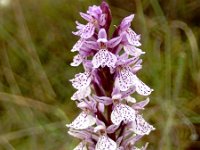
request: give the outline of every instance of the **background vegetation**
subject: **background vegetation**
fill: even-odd
[[[78,141],[67,134],[67,130],[65,124],[70,122],[79,112],[70,98],[74,91],[68,80],[74,76],[74,74],[80,72],[81,68],[73,68],[69,65],[72,60],[74,54],[70,53],[71,48],[78,38],[70,33],[75,30],[75,20],[83,21],[79,15],[79,11],[85,12],[88,6],[94,4],[99,5],[102,0],[0,0],[0,150],[71,150],[76,145]],[[136,13],[136,17],[132,25],[136,32],[142,35],[143,50],[147,52],[143,57],[144,60],[143,67],[138,76],[154,89],[150,103],[144,112],[145,118],[155,126],[157,130],[144,138],[142,142],[150,141],[149,150],[200,150],[200,63],[199,58],[200,54],[199,50],[200,36],[200,0],[170,0],[166,1],[150,0],[109,0],[114,20],[113,25],[119,23],[122,18],[132,13]]]

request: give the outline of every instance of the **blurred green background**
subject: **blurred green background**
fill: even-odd
[[[74,54],[70,52],[71,48],[78,39],[70,33],[75,30],[75,20],[85,23],[79,16],[79,11],[85,12],[89,5],[99,5],[102,0],[0,0],[0,150],[72,150],[78,141],[67,134],[67,129],[65,124],[70,122],[79,112],[74,103],[70,98],[75,90],[73,89],[68,80],[83,69],[81,67],[75,68],[69,66]],[[150,97],[151,101],[143,113],[148,121],[155,126],[156,130],[149,135],[144,137],[141,142],[150,141],[148,150],[200,150],[200,63],[199,58],[200,54],[199,50],[200,36],[200,0],[170,0],[166,1],[150,0],[109,0],[113,16],[113,25],[119,23],[122,18],[133,13],[137,13],[132,26],[137,33],[142,35],[142,49],[147,52],[143,57],[143,67],[138,76],[148,85],[155,90]]]

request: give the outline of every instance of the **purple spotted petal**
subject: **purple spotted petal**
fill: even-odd
[[[84,88],[80,89],[73,94],[71,98],[73,100],[81,100],[87,97],[91,94],[91,88],[89,87]]]
[[[78,66],[82,63],[85,58],[83,57],[79,54],[78,53],[75,57],[74,55],[73,62],[69,65],[74,66]]]
[[[155,128],[144,120],[142,116],[143,115],[138,115],[140,114],[136,115],[135,121],[132,123],[132,128],[130,130],[134,131],[136,134],[141,135],[147,135],[153,130],[155,130]]]
[[[84,112],[80,113],[77,117],[71,124],[69,124],[65,125],[70,128],[77,129],[85,129],[95,124],[96,120],[94,116],[93,118],[93,116],[88,114]]]
[[[86,145],[82,142],[81,142],[73,149],[76,150],[87,150],[87,149]]]
[[[103,67],[107,66],[108,67],[115,67],[115,63],[117,62],[117,57],[113,54],[107,50],[106,49],[102,49],[98,51],[95,55],[92,60],[93,67],[95,68],[99,68],[100,66]]]
[[[134,84],[136,88],[136,92],[141,95],[146,96],[150,95],[153,90],[153,89],[150,88],[145,84],[138,78],[136,77],[134,81]]]
[[[130,44],[137,47],[142,45],[141,44],[139,41],[140,39],[140,35],[138,35],[130,28],[129,27],[126,31],[126,36],[129,43]]]
[[[71,51],[71,52],[80,51],[80,49],[82,46],[85,40],[81,38],[82,39],[79,39],[75,45],[73,47]]]
[[[138,57],[142,54],[144,54],[146,53],[141,50],[141,49],[134,47],[136,46],[129,45],[125,45],[124,48],[125,52],[129,55],[133,56],[134,57]]]
[[[134,83],[134,79],[135,81],[136,77],[131,71],[130,67],[125,67],[121,69],[118,74],[115,82],[116,86],[119,87],[120,90],[123,91],[127,91]]]
[[[111,140],[108,136],[104,135],[100,137],[99,137],[98,141],[96,145],[95,150],[116,150],[117,149],[117,145],[112,139]]]
[[[70,80],[72,83],[73,87],[77,89],[81,89],[89,86],[91,82],[90,73],[86,72],[84,73],[80,73],[75,75],[75,78]]]
[[[92,37],[92,36],[94,33],[95,29],[95,25],[92,23],[91,22],[87,23],[87,24],[83,26],[81,24],[81,27],[76,27],[80,29],[76,32],[72,32],[73,34],[79,36],[84,39],[88,39],[88,38]]]
[[[119,125],[123,120],[125,123],[130,122],[135,120],[135,110],[130,107],[130,106],[123,104],[120,103],[116,105],[113,110],[111,114],[111,121],[114,123],[112,124]]]
[[[94,33],[95,29],[95,27],[93,23],[88,23],[84,28],[81,35],[82,38],[87,39],[91,37]]]

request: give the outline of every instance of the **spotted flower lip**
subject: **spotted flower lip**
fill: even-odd
[[[156,130],[155,129],[153,126],[146,122],[142,116],[142,115],[137,114],[134,121],[132,123],[132,127],[129,129],[131,130],[137,134],[140,135],[148,135],[152,130]]]
[[[106,49],[102,49],[98,51],[94,56],[92,62],[94,68],[99,68],[100,66],[103,67],[107,66],[108,67],[115,67],[115,65],[117,61],[117,57]]]
[[[95,124],[96,120],[95,117],[94,117],[91,115],[83,111],[83,112],[79,114],[77,118],[70,124],[65,125],[70,128],[77,129],[85,129]]]
[[[119,104],[121,103],[117,104],[118,105],[114,106],[114,108],[111,114],[111,121],[114,123],[112,124],[119,125],[122,121],[126,123],[128,122],[131,122],[135,120],[135,110],[130,107],[130,106],[123,104]]]
[[[81,89],[86,87],[90,85],[91,81],[90,73],[88,72],[84,72],[86,73],[80,73],[75,75],[75,78],[70,80],[72,83],[73,87],[77,89]]]
[[[116,142],[115,142],[107,136],[105,135],[101,136],[100,136],[95,147],[95,150],[116,150],[117,149],[117,145]]]
[[[121,68],[118,72],[115,82],[115,86],[117,86],[121,91],[125,91],[129,90],[133,85],[136,89],[136,92],[141,95],[146,96],[150,95],[153,90],[154,89],[151,89],[146,85],[132,72],[130,67],[129,66],[125,66]]]
[[[142,67],[142,60],[140,56],[146,53],[140,48],[141,44],[140,40],[141,36],[131,29],[131,23],[134,18],[134,14],[129,15],[122,20],[119,26],[115,28],[113,35],[109,30],[111,25],[112,17],[109,6],[104,0],[100,6],[90,6],[86,12],[80,12],[80,16],[88,23],[83,24],[76,21],[76,27],[77,31],[72,33],[80,38],[79,39],[70,51],[75,53],[71,66],[76,67],[83,65],[84,71],[76,74],[70,81],[76,92],[72,95],[71,99],[76,102],[76,105],[81,111],[73,121],[66,125],[69,129],[68,133],[72,136],[81,140],[74,150],[124,150],[128,149],[133,150],[146,150],[147,145],[140,148],[136,147],[136,143],[144,136],[156,129],[146,121],[141,113],[150,100],[147,96],[149,96],[153,90],[139,79],[137,73]],[[135,98],[135,94],[147,97],[144,101],[139,101]]]

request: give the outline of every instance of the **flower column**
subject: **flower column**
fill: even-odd
[[[111,22],[111,15],[109,7],[107,3],[103,2],[100,6],[91,6],[86,13],[79,13],[87,22],[86,25],[76,22],[78,31],[72,33],[80,37],[77,43],[73,47],[71,51],[79,53],[74,58],[71,64],[73,66],[83,65],[85,72],[81,73],[75,75],[75,78],[70,80],[73,86],[77,90],[70,99],[75,100],[77,105],[82,111],[74,121],[66,126],[69,127],[68,133],[73,136],[81,140],[80,144],[73,150],[125,150],[129,149],[134,150],[146,150],[147,145],[139,149],[135,144],[142,136],[149,134],[151,130],[155,130],[153,126],[146,122],[140,113],[149,102],[148,97],[145,101],[137,102],[130,94],[136,93],[145,96],[150,95],[153,90],[143,83],[136,75],[137,71],[142,68],[140,55],[145,53],[137,47],[141,46],[140,39],[140,35],[138,35],[130,28],[134,15],[131,15],[123,19],[120,25],[114,31],[112,38],[109,38],[109,30]]]

